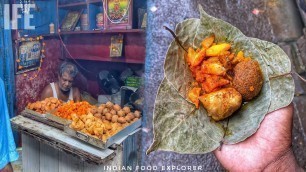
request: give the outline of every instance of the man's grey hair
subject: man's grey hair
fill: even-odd
[[[78,69],[75,64],[74,64],[70,62],[63,62],[60,66],[59,71],[59,75],[62,76],[64,72],[65,73],[66,73],[73,78],[75,78],[78,73]]]

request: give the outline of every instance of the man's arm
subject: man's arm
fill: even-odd
[[[76,87],[74,87],[73,90],[74,90],[73,93],[73,98],[75,102],[80,102],[81,100],[81,95],[80,90]]]
[[[50,85],[47,85],[44,89],[41,94],[41,100],[43,100],[50,97],[53,97],[53,94],[52,89]]]

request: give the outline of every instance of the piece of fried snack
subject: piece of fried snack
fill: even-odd
[[[218,121],[226,118],[229,116],[238,109],[241,105],[242,101],[242,97],[240,93],[233,88],[224,88],[224,89],[200,96],[199,99],[207,111],[209,116],[210,116],[216,121]]]
[[[246,60],[248,61],[243,61],[239,63],[235,66],[234,71],[233,85],[236,90],[242,95],[243,99],[243,100],[248,101],[252,99],[259,94],[260,91],[263,85],[263,76],[258,62],[254,60]]]
[[[194,78],[196,84],[191,84],[186,97],[194,104],[196,108],[199,108],[199,99],[210,116],[216,121],[222,120],[231,115],[241,106],[242,100],[249,101],[258,95],[263,85],[263,76],[259,65],[257,61],[253,60],[242,51],[231,50],[231,44],[227,43],[216,43],[214,39],[214,35],[211,35],[203,40],[200,47],[196,49],[189,47],[187,54],[187,58],[185,57],[191,73]]]
[[[195,104],[196,108],[200,107],[199,106],[199,99],[201,88],[196,88],[196,87],[194,88],[188,92],[188,97],[191,101],[192,102]]]

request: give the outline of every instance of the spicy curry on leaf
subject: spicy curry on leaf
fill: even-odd
[[[218,121],[228,117],[238,110],[241,105],[243,100],[247,101],[251,100],[259,94],[263,84],[263,76],[259,65],[257,61],[252,59],[249,57],[244,57],[243,51],[240,51],[236,54],[231,51],[231,44],[227,43],[215,43],[215,36],[212,34],[203,40],[201,44],[201,48],[195,49],[189,47],[188,52],[185,56],[186,61],[195,80],[195,82],[191,84],[191,88],[188,92],[188,98],[198,109],[201,102],[208,113],[214,120]]]

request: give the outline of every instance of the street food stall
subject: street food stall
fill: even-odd
[[[18,116],[11,120],[13,127],[21,131],[23,144],[22,154],[23,158],[23,170],[28,171],[36,171],[43,168],[52,170],[53,168],[73,171],[78,168],[94,170],[96,168],[97,170],[111,166],[121,167],[134,166],[137,164],[137,133],[141,124],[141,118],[135,118],[128,123],[120,123],[106,122],[109,120],[100,120],[89,112],[88,115],[79,116],[72,113],[72,123],[51,113],[43,114],[38,113],[32,110],[26,109]],[[125,119],[130,119],[133,113],[128,113]],[[111,121],[114,121],[119,116],[113,115]],[[141,115],[139,111],[135,111],[135,116]],[[118,115],[123,111],[118,110]],[[104,114],[108,114],[102,117],[108,117],[109,113]],[[83,129],[77,128],[83,125]],[[70,106],[68,102],[65,106]],[[104,103],[98,107],[103,107]],[[90,122],[93,126],[88,126]],[[99,130],[105,130],[100,132]]]
[[[121,170],[115,168],[123,168],[136,166],[139,158],[138,146],[142,115],[143,93],[142,85],[144,69],[145,46],[146,10],[146,1],[138,0],[75,0],[71,1],[63,0],[22,0],[11,4],[21,4],[21,8],[17,11],[23,20],[20,20],[18,29],[12,31],[15,61],[17,109],[19,115],[11,120],[12,127],[17,131],[21,131],[22,159],[23,171],[81,171]],[[74,81],[73,86],[78,87],[81,93],[82,102],[71,101],[66,102],[53,97],[41,99],[41,93],[47,84],[58,81],[58,68],[62,62],[72,63],[78,68],[79,72]],[[36,29],[29,28],[25,21],[31,14],[34,18],[28,23]]]

